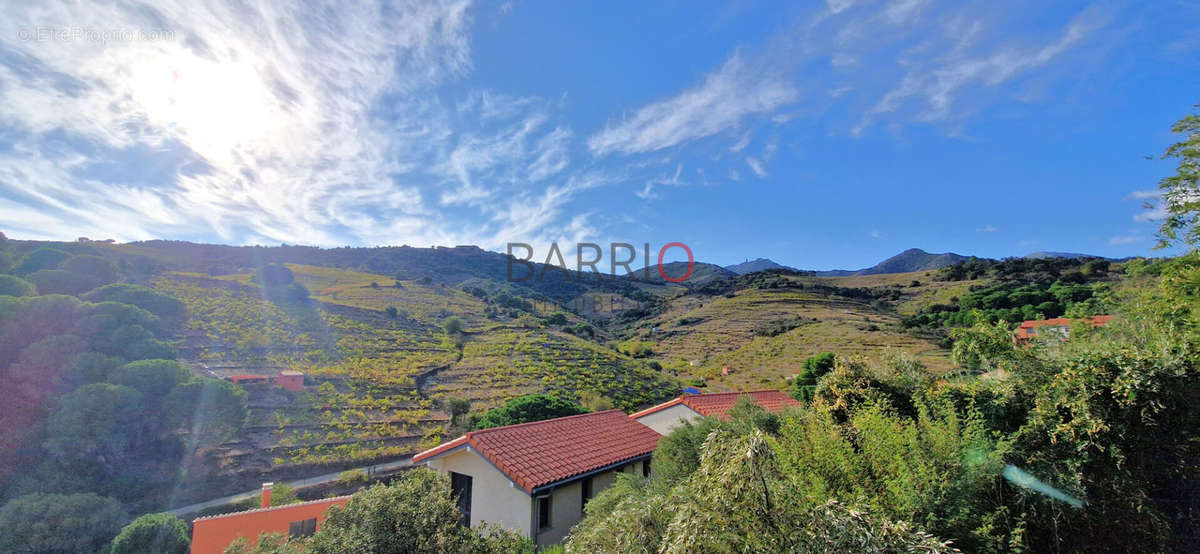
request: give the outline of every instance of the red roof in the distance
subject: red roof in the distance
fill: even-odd
[[[661,436],[650,428],[632,419],[618,409],[474,431],[413,457],[413,463],[420,463],[466,444],[486,458],[524,490],[531,493],[540,487],[648,454],[654,451]]]
[[[1072,320],[1069,318],[1061,317],[1052,319],[1038,320],[1026,320],[1019,325],[1016,332],[1017,338],[1023,338],[1029,335],[1028,330],[1037,327],[1047,326],[1062,327],[1070,327]],[[1099,315],[1094,317],[1082,318],[1079,320],[1095,327],[1104,326],[1113,319],[1114,315]]]
[[[740,397],[747,396],[757,404],[766,410],[773,412],[779,412],[788,407],[801,405],[798,401],[777,390],[761,390],[757,391],[718,393],[712,393],[693,395],[684,395],[672,400],[635,413],[630,416],[635,419],[654,413],[678,404],[682,404],[705,417],[711,416],[726,417],[728,412],[737,402]]]

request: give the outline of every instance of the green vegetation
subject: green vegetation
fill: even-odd
[[[752,552],[856,550],[883,551],[925,549],[948,552],[947,542],[966,551],[1189,551],[1199,524],[1189,508],[1200,498],[1200,487],[1193,470],[1200,443],[1200,390],[1194,385],[1200,374],[1200,254],[1193,252],[1176,259],[1130,265],[1134,277],[1159,274],[1156,289],[1125,289],[1111,299],[1117,318],[1107,327],[1072,335],[1069,342],[1013,350],[1006,328],[981,321],[955,340],[966,345],[956,359],[997,369],[989,379],[962,377],[949,381],[936,380],[909,357],[891,354],[877,364],[860,358],[836,359],[834,370],[818,380],[811,402],[774,420],[745,407],[728,421],[708,420],[680,427],[659,444],[650,480],[624,478],[587,505],[587,517],[568,538],[567,551],[739,551]]]
[[[510,400],[502,406],[488,411],[473,422],[473,426],[476,430],[537,421],[587,413],[582,407],[577,404],[553,395],[543,394],[535,394],[518,397]]]
[[[24,552],[78,554],[91,554],[102,550],[119,530],[127,515],[115,500],[92,494],[53,494],[35,493],[13,499],[0,508],[0,552]]]
[[[806,402],[812,400],[817,384],[821,377],[833,370],[835,363],[835,355],[829,351],[806,358],[801,371],[793,381],[793,388],[792,397],[799,401]]]
[[[114,539],[110,547],[111,554],[141,554],[146,553],[169,554],[188,554],[190,543],[187,523],[175,516],[167,513],[153,513],[142,515],[124,527]]]
[[[442,554],[465,552],[485,554],[533,553],[532,542],[497,528],[474,529],[460,525],[460,515],[446,477],[421,467],[406,472],[392,485],[375,485],[355,493],[344,507],[330,507],[328,517],[314,535],[306,539],[285,540],[282,536],[261,536],[256,547],[250,547],[243,537],[225,550],[229,554],[300,554],[339,554],[349,551],[364,554]]]
[[[1185,135],[1184,139],[1170,146],[1163,154],[1163,159],[1175,159],[1179,160],[1176,172],[1160,181],[1160,188],[1163,192],[1163,202],[1167,215],[1160,227],[1158,248],[1165,247],[1173,243],[1183,243],[1195,248],[1200,245],[1200,116],[1189,114],[1173,125],[1172,132]]]
[[[942,282],[987,278],[995,281],[990,285],[972,285],[965,294],[950,298],[950,302],[927,305],[901,321],[902,328],[944,334],[947,328],[970,327],[979,322],[1003,322],[1010,326],[1025,320],[1066,317],[1078,318],[1108,313],[1113,308],[1109,300],[1111,283],[1116,277],[1109,261],[1100,259],[1032,258],[1016,258],[997,261],[972,258],[967,261],[939,269],[936,278]]]

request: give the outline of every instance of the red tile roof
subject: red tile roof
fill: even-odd
[[[464,445],[470,446],[530,494],[537,488],[652,453],[661,437],[657,432],[615,409],[606,411],[474,431],[413,457],[414,464],[426,461]]]
[[[1063,327],[1070,327],[1072,319],[1060,317],[1051,319],[1041,320],[1028,320],[1021,323],[1017,329],[1015,335],[1016,339],[1022,339],[1031,338],[1032,334],[1028,330],[1038,327],[1046,326]],[[1088,318],[1082,318],[1080,321],[1087,323],[1094,327],[1104,326],[1113,319],[1114,315],[1100,315]]]
[[[777,413],[788,407],[801,405],[798,401],[777,390],[761,390],[744,392],[716,393],[693,395],[684,395],[672,400],[635,413],[629,417],[636,419],[654,413],[678,404],[682,404],[705,417],[711,416],[726,417],[728,412],[737,402],[740,397],[747,396],[758,405],[769,411]]]

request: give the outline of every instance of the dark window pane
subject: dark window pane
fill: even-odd
[[[308,519],[289,523],[289,536],[294,538],[311,536],[315,533],[316,527],[316,518],[312,518]]]
[[[551,500],[549,496],[538,498],[538,523],[539,529],[545,529],[550,527],[551,523]]]
[[[456,499],[456,503],[460,514],[460,521],[462,525],[469,526],[471,518],[472,490],[473,479],[471,476],[454,472],[450,472],[452,496]]]

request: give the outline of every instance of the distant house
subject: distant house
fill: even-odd
[[[247,511],[203,517],[193,520],[191,554],[221,554],[237,537],[245,537],[251,545],[257,544],[260,533],[280,533],[292,537],[302,537],[312,535],[325,519],[328,508],[334,505],[344,505],[351,497],[345,496],[273,507],[269,507],[272,483],[263,483],[261,508]]]
[[[271,376],[252,374],[242,374],[225,377],[225,379],[239,385],[273,384],[292,392],[302,392],[304,389],[304,373],[292,370],[282,370],[276,376]]]
[[[240,374],[226,377],[224,379],[239,385],[258,384],[268,384],[272,378],[264,375],[248,374]]]
[[[648,476],[650,457],[661,437],[657,432],[635,421],[618,409],[475,431],[414,456],[413,461],[449,475],[464,523],[473,527],[488,523],[513,531],[541,545],[558,544],[582,518],[584,505],[596,494],[612,484],[618,472]]]
[[[1024,346],[1037,337],[1065,340],[1069,337],[1072,320],[1068,318],[1054,318],[1045,320],[1027,320],[1020,324],[1013,336],[1014,347]],[[1113,315],[1101,315],[1083,319],[1076,320],[1089,325],[1093,328],[1104,326],[1113,319]]]
[[[301,371],[287,370],[283,370],[274,378],[275,384],[286,390],[293,392],[302,392],[304,389],[304,375]]]
[[[724,418],[741,397],[745,396],[768,411],[779,412],[788,407],[801,405],[798,401],[777,390],[762,390],[758,391],[684,395],[677,398],[630,415],[635,420],[665,435],[684,421],[694,421],[703,417],[714,416]]]

